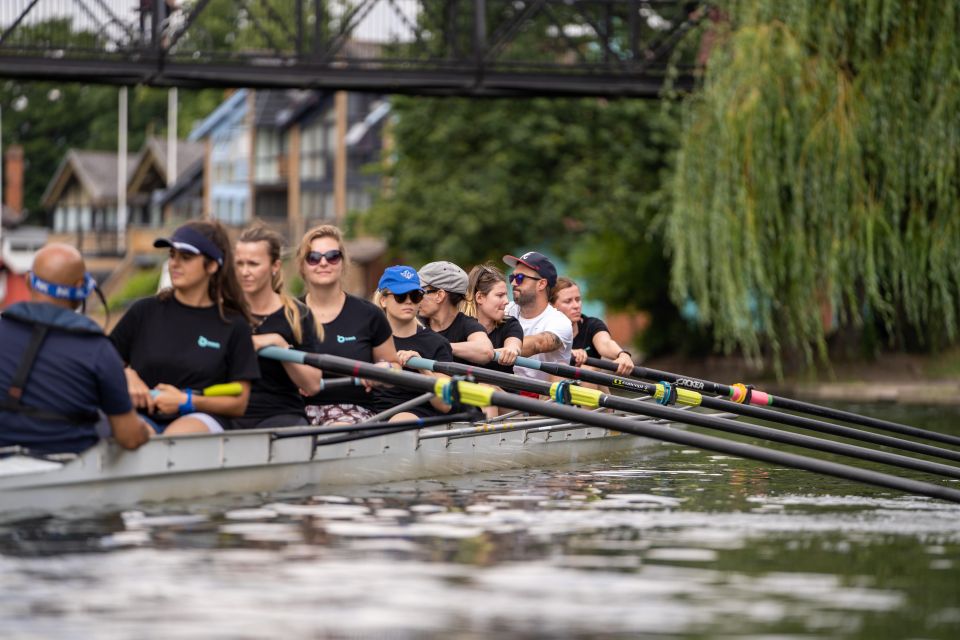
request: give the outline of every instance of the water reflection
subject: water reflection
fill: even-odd
[[[170,504],[88,518],[44,518],[0,525],[0,619],[7,637],[81,637],[85,638],[444,637],[617,637],[641,635],[680,637],[955,637],[960,628],[960,507],[679,448],[666,448],[663,456],[551,469],[352,488],[338,495],[281,495],[224,498],[191,504]]]

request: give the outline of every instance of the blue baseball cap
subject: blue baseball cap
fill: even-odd
[[[378,283],[378,290],[388,290],[392,293],[397,294],[401,294],[421,289],[420,279],[416,270],[410,266],[402,265],[390,266],[385,270]]]
[[[155,248],[163,248],[167,247],[197,255],[204,255],[223,266],[224,254],[216,244],[194,228],[187,226],[181,226],[168,238],[157,238],[153,244]]]

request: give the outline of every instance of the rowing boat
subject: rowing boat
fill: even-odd
[[[577,462],[659,445],[658,441],[555,419],[522,417],[510,420],[480,424],[454,423],[438,428],[411,430],[327,444],[317,433],[298,435],[305,428],[237,431],[215,434],[154,438],[139,449],[127,452],[107,439],[78,455],[36,458],[14,448],[0,462],[0,515],[61,511],[73,507],[125,507],[140,503],[198,498],[220,494],[244,494],[437,477],[503,469]],[[637,421],[654,422],[634,416]]]

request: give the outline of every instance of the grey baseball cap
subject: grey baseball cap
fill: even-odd
[[[437,261],[426,264],[418,270],[422,286],[429,286],[446,291],[465,295],[468,287],[468,274],[457,265],[447,261]]]

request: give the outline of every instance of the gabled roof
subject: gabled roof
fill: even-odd
[[[158,137],[149,137],[141,151],[138,155],[135,164],[129,168],[128,193],[138,191],[148,172],[152,169],[158,174],[161,183],[165,186],[167,182],[167,141]],[[177,144],[177,181],[188,169],[204,157],[204,143],[180,140]]]
[[[315,92],[311,91],[290,89],[291,90],[260,90],[255,93],[254,122],[258,128],[284,128],[292,116],[302,104],[310,102]]]
[[[189,141],[200,141],[226,122],[230,122],[243,115],[246,111],[248,89],[240,89],[235,92],[224,101],[206,118],[196,125],[188,137]]]
[[[85,151],[70,149],[64,157],[42,196],[42,207],[49,209],[54,208],[71,179],[75,178],[89,196],[92,204],[98,206],[109,205],[117,202],[117,156],[116,152],[92,151]],[[131,167],[138,157],[134,154],[127,154],[127,166]]]

